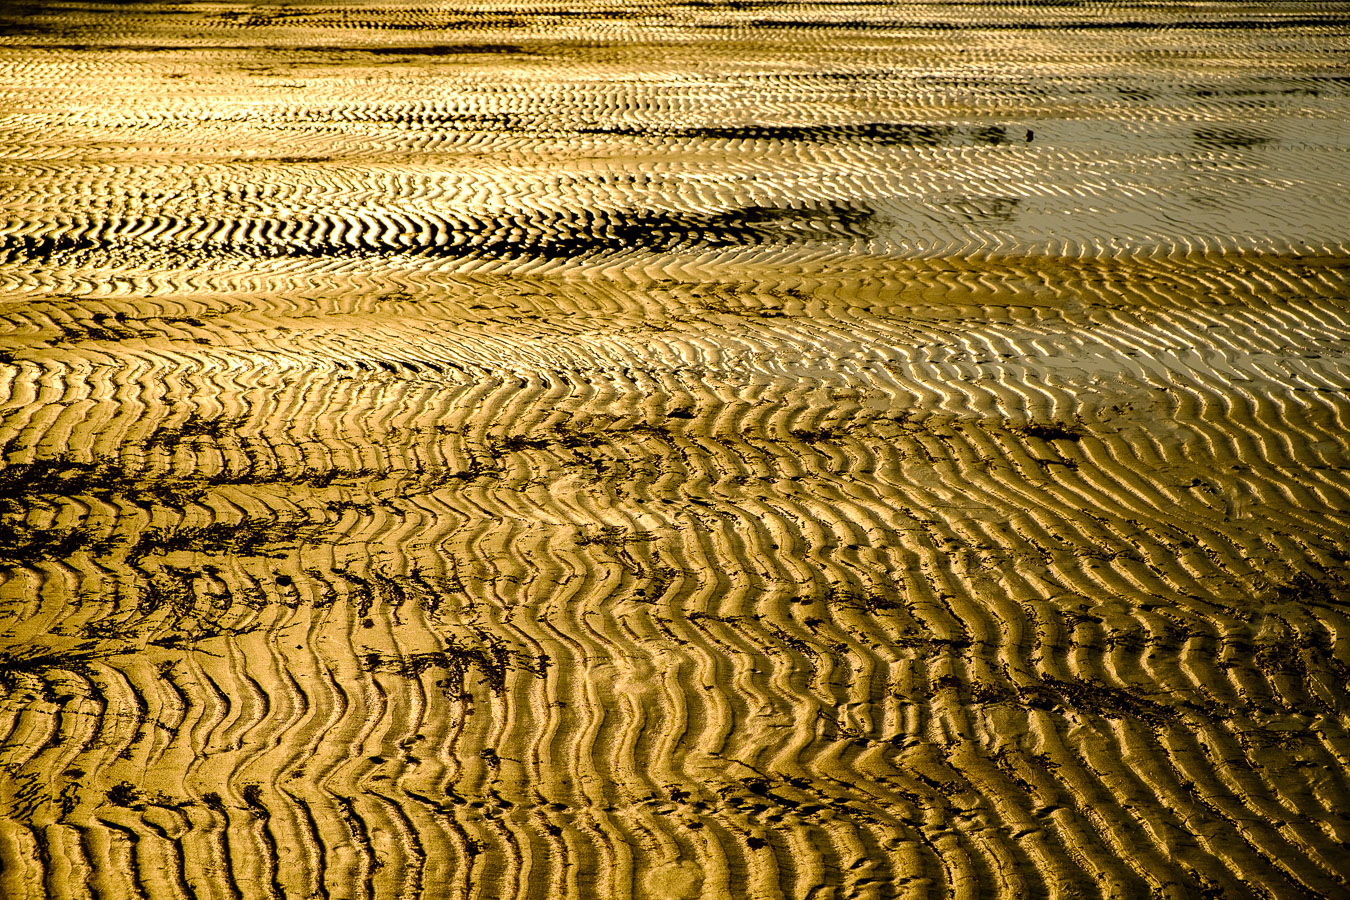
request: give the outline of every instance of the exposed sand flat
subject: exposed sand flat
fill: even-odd
[[[1342,3],[781,4],[767,1],[623,6],[189,3],[29,4],[0,16],[0,898],[429,898],[1350,897],[1350,13]]]

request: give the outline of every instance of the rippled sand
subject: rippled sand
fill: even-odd
[[[429,898],[1350,897],[1350,17],[1342,3],[789,4],[753,1],[617,6],[186,3],[26,4],[0,12],[0,898]]]

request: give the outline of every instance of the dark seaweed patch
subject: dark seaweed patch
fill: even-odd
[[[1267,144],[1272,140],[1269,136],[1248,128],[1232,126],[1209,126],[1195,129],[1193,139],[1196,145],[1206,149],[1219,150],[1249,149]]]
[[[56,459],[40,460],[30,463],[7,465],[0,469],[0,499],[13,500],[28,499],[36,496],[51,495],[58,496],[94,492],[95,488],[106,483],[104,477],[107,468],[88,463],[83,463],[61,457]]]
[[[500,449],[509,452],[519,452],[528,449],[543,449],[549,446],[550,440],[541,438],[527,438],[523,436],[516,435],[505,438],[500,444]]]
[[[151,319],[143,319],[120,312],[96,312],[85,318],[78,318],[61,324],[62,332],[60,343],[94,340],[116,342],[136,339],[160,333],[147,328],[147,324],[158,322],[202,327],[206,324],[198,317],[155,317]]]
[[[830,204],[809,208],[749,207],[715,213],[585,210],[568,217],[516,219],[508,217],[471,221],[446,243],[420,246],[390,242],[375,234],[356,236],[356,244],[254,248],[263,251],[279,251],[277,255],[306,256],[344,255],[356,251],[405,253],[450,257],[467,256],[569,258],[599,253],[638,249],[656,251],[835,240],[860,235],[871,216],[870,209],[854,204]]]
[[[261,786],[255,783],[245,785],[242,791],[242,797],[246,806],[254,817],[262,822],[271,819],[271,814],[263,800]]]
[[[84,672],[91,661],[99,658],[102,654],[83,648],[75,648],[64,650],[29,647],[17,652],[0,651],[0,687],[13,691],[17,686],[17,675],[39,676],[52,670]]]
[[[139,480],[114,465],[82,463],[63,457],[23,464],[11,464],[0,469],[0,568],[12,568],[39,560],[64,559],[77,552],[86,551],[99,556],[111,555],[119,544],[116,539],[98,536],[102,528],[44,528],[30,524],[27,517],[34,509],[49,508],[62,497],[93,496],[107,501],[124,500],[157,503],[161,505],[180,507],[201,497],[205,489],[201,481],[190,479]]]
[[[205,488],[205,480],[192,477],[139,477],[117,465],[108,463],[93,464],[81,462],[64,457],[4,466],[0,471],[0,516],[18,514],[38,501],[49,501],[58,497],[90,496],[106,499],[116,498],[149,501],[178,507],[202,498]]]
[[[514,55],[529,54],[533,51],[519,45],[490,43],[474,44],[447,44],[420,46],[367,48],[363,52],[375,55],[388,56],[430,56],[489,55]]]
[[[439,256],[467,256],[570,258],[599,253],[639,249],[658,253],[704,247],[721,248],[819,242],[864,236],[873,214],[869,206],[853,203],[810,204],[801,208],[753,206],[709,213],[644,210],[581,210],[570,216],[481,219],[471,222],[447,243],[417,247],[385,245],[380,241],[361,240],[369,249]],[[328,255],[333,252],[351,252],[351,246],[302,248],[291,255]]]
[[[87,496],[139,506],[154,505],[182,508],[203,499],[209,487],[206,478],[140,477],[110,463],[90,464],[60,458],[25,464],[12,464],[0,470],[0,567],[14,567],[42,559],[61,559],[83,550],[98,556],[111,556],[123,542],[120,538],[100,537],[105,527],[92,525],[82,528],[40,528],[28,524],[28,511],[50,506],[60,499]],[[274,555],[277,548],[294,546],[297,541],[319,540],[329,527],[323,523],[279,517],[192,527],[144,529],[123,556],[133,564],[152,554],[183,551],[251,556]],[[181,429],[164,429],[150,445],[171,448],[186,437],[225,434],[234,426],[232,420],[190,418]]]
[[[1012,220],[1021,204],[1021,197],[996,197],[962,196],[941,201],[936,204],[943,211],[961,221],[971,223],[1005,223]]]
[[[13,515],[13,510],[4,510],[0,519],[0,570],[41,560],[62,560],[81,550],[106,550],[108,545],[95,539],[92,535],[75,529],[65,528],[46,529],[30,527],[21,522],[16,523],[8,517]]]
[[[843,427],[824,427],[815,429],[789,429],[789,435],[791,439],[809,445],[814,445],[818,443],[837,441],[846,438],[848,434],[848,429]]]
[[[182,444],[208,443],[218,445],[224,443],[244,444],[243,440],[238,433],[245,420],[241,418],[219,417],[208,417],[193,411],[178,427],[162,426],[156,430],[146,442],[146,448],[159,448],[171,453]]]
[[[1299,574],[1285,583],[1278,585],[1275,590],[1275,601],[1282,603],[1291,603],[1329,606],[1342,605],[1349,599],[1345,590],[1326,577],[1315,578],[1306,574]]]
[[[332,162],[338,158],[330,155],[314,155],[310,156],[288,155],[289,156],[266,157],[247,157],[248,162],[261,164],[274,163],[286,165]]]
[[[1023,699],[1033,707],[1046,708],[1058,704],[1107,718],[1138,721],[1151,727],[1156,728],[1176,720],[1179,715],[1178,710],[1130,691],[1080,679],[1069,681],[1047,676],[1042,676],[1040,685],[1022,689]]]
[[[410,602],[431,616],[438,616],[445,601],[451,598],[465,596],[465,587],[457,574],[450,577],[430,576],[415,570],[408,575],[390,575],[375,571],[362,575],[345,568],[335,570],[349,585],[348,599],[356,608],[359,616],[367,617],[377,602],[397,611]]]
[[[65,12],[80,11],[80,7],[28,0],[8,0],[0,10],[0,36],[31,36],[47,34],[59,34],[67,29],[67,25],[58,21],[52,21],[48,17]]]
[[[105,245],[100,241],[89,237],[74,237],[67,235],[39,236],[23,235],[25,236],[9,236],[0,242],[0,261],[9,262],[24,260],[48,261],[53,257],[59,255],[99,249]]]
[[[494,638],[482,646],[468,646],[449,639],[446,650],[414,653],[399,656],[370,652],[363,656],[363,663],[368,671],[389,673],[409,678],[419,677],[426,672],[436,669],[444,670],[449,676],[438,684],[452,696],[464,695],[467,675],[472,670],[479,671],[483,681],[493,693],[501,693],[505,688],[506,673],[512,654],[500,639]]]
[[[812,20],[808,19],[760,18],[734,23],[705,23],[699,27],[711,29],[743,29],[750,27],[765,29],[805,29],[890,30],[900,28],[907,31],[948,32],[960,30],[997,31],[1047,31],[1071,33],[1077,31],[1160,31],[1254,30],[1269,31],[1284,28],[1343,28],[1350,25],[1350,16],[1328,13],[1317,16],[1293,15],[1268,15],[1250,18],[1194,18],[1151,21],[1139,19],[1082,19],[1066,21],[1038,20],[1023,16],[1014,22],[987,21],[964,23],[940,21],[918,22],[908,21],[904,22],[870,19]]]
[[[841,125],[767,125],[709,126],[673,129],[620,127],[583,129],[582,133],[706,140],[746,140],[826,143],[847,140],[887,146],[913,146],[934,147],[965,143],[996,145],[1004,143],[1009,139],[1006,129],[998,124],[968,127],[937,123],[905,123],[873,122]]]
[[[87,672],[90,663],[144,651],[149,645],[180,650],[208,638],[241,634],[254,629],[230,626],[207,614],[221,611],[230,605],[231,597],[200,597],[194,583],[204,575],[216,576],[218,570],[209,567],[191,568],[166,566],[141,575],[134,593],[134,604],[119,604],[125,612],[88,623],[78,629],[79,641],[74,643],[65,634],[55,634],[17,650],[0,650],[0,687],[13,690],[21,673],[38,678],[51,671]],[[254,597],[248,605],[262,606]]]
[[[1012,430],[1019,434],[1044,440],[1067,440],[1073,442],[1081,441],[1082,435],[1061,423],[1030,423],[1012,428]]]
[[[250,557],[279,555],[303,542],[321,540],[328,527],[305,520],[294,521],[284,517],[255,518],[233,523],[215,523],[201,527],[149,528],[143,531],[127,555],[129,561],[138,561],[151,554],[178,552],[190,552],[218,555],[224,554]]]
[[[868,237],[873,212],[868,205],[855,202],[834,202],[787,207],[755,205],[713,212],[584,209],[564,214],[536,211],[526,215],[485,216],[450,222],[444,241],[419,240],[409,235],[396,235],[377,228],[348,234],[342,243],[304,240],[293,236],[328,232],[300,219],[288,220],[277,237],[267,242],[229,238],[203,242],[192,239],[173,245],[155,241],[156,252],[198,260],[203,252],[235,253],[254,258],[346,256],[356,254],[400,254],[456,258],[471,256],[560,259],[631,250],[658,252],[751,246],[782,246]],[[118,228],[108,227],[105,238],[13,238],[0,245],[0,258],[45,260],[61,252],[98,249],[109,253],[144,246],[135,238],[121,237]],[[115,318],[84,325],[87,335],[114,341],[134,334]],[[234,234],[261,232],[246,220],[222,231]]]
[[[106,799],[113,805],[125,808],[140,810],[145,808],[140,790],[129,782],[123,781],[106,790]]]

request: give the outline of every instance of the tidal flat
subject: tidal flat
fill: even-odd
[[[0,897],[4,900],[400,900],[1350,897],[1350,12],[1336,2],[806,2],[758,0],[575,4],[71,0],[0,8]]]

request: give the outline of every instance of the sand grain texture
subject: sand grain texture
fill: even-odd
[[[1335,3],[791,4],[758,1],[616,6],[194,3],[18,4],[0,14],[0,898],[384,899],[397,898],[1350,897],[1350,59],[1350,15]]]

